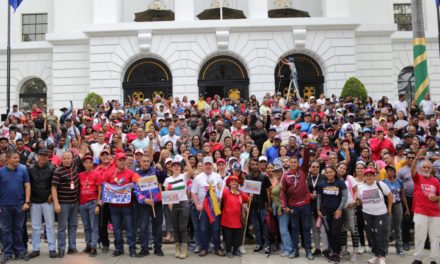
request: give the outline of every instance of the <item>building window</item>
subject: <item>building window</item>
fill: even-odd
[[[411,4],[394,4],[394,20],[398,27],[399,32],[400,31],[412,31],[412,15]]]
[[[414,68],[411,66],[407,67],[406,67],[399,73],[398,78],[398,93],[399,95],[404,94],[406,95],[406,100],[407,100],[409,104],[415,97],[414,89],[415,85]]]
[[[44,81],[38,78],[34,78],[25,82],[22,86],[20,90],[20,96],[19,94],[20,102],[20,109],[26,110],[30,110],[33,104],[36,104],[38,108],[42,109],[46,109],[47,95],[47,87]]]
[[[44,41],[45,39],[45,34],[47,33],[48,23],[48,17],[47,13],[43,13],[45,14],[23,14],[22,17],[22,41],[26,42],[35,41]]]

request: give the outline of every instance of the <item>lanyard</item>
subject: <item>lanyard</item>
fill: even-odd
[[[313,178],[314,178],[311,174],[311,178],[313,189],[314,191],[317,184],[319,178],[319,174],[317,177],[316,175],[316,179],[314,182]]]

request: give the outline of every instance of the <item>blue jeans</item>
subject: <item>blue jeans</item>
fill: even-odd
[[[114,206],[110,205],[110,210],[111,218],[113,226],[114,238],[115,249],[119,251],[123,251],[123,225],[124,225],[127,237],[127,242],[129,246],[129,251],[134,251],[136,246],[134,225],[133,212],[133,207],[122,207]]]
[[[58,248],[59,252],[64,252],[66,245],[66,228],[68,231],[68,247],[73,250],[76,249],[76,234],[77,230],[78,210],[78,202],[74,203],[70,203],[60,204],[61,208],[61,213],[58,214]]]
[[[142,249],[148,249],[149,242],[151,233],[154,240],[154,250],[161,249],[162,245],[162,233],[163,213],[163,209],[162,204],[162,202],[154,203],[155,214],[154,218],[152,207],[149,205],[141,205],[136,203],[136,207],[139,207],[138,214],[140,225],[140,244]]]
[[[270,245],[269,236],[269,231],[268,226],[266,222],[267,211],[265,208],[261,209],[259,209],[251,208],[251,221],[254,229],[254,233],[256,237],[256,245],[259,246],[263,246],[267,247]]]
[[[292,230],[292,234],[293,250],[298,251],[300,225],[300,221],[301,221],[304,240],[306,252],[311,251],[311,228],[310,224],[311,206],[310,204],[294,207],[288,207],[294,211],[290,215],[290,223]]]
[[[207,215],[205,211],[203,209],[201,213],[199,212],[200,217],[199,221],[200,239],[201,245],[201,249],[206,251],[206,253],[209,249],[209,245],[210,239],[212,236],[212,241],[214,245],[214,250],[216,251],[220,250],[220,218],[219,216],[215,217],[215,221],[211,224]]]
[[[33,251],[40,251],[40,233],[42,225],[42,220],[44,216],[46,234],[47,238],[49,251],[55,251],[55,237],[54,222],[55,218],[54,209],[53,203],[50,204],[46,203],[33,203],[30,209],[32,221],[32,243]]]
[[[0,219],[2,230],[2,234],[3,252],[4,256],[12,257],[13,255],[18,256],[24,254],[25,248],[23,242],[23,229],[25,217],[25,213],[22,209],[22,206],[0,206]]]
[[[85,241],[87,246],[96,249],[97,247],[99,236],[99,215],[95,214],[95,212],[97,201],[93,200],[79,206],[79,209],[81,216],[84,228]]]
[[[190,208],[191,217],[192,225],[193,223],[194,233],[195,245],[198,246],[200,246],[200,239],[199,224],[199,217],[200,213],[196,208],[194,204],[192,204]]]
[[[293,246],[291,234],[289,231],[289,224],[290,220],[289,216],[290,215],[283,212],[282,215],[278,215],[279,227],[282,242],[283,248],[283,252],[286,252],[291,253],[293,249]]]

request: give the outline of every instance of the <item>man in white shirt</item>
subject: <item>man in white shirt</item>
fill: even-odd
[[[320,96],[316,101],[317,105],[324,105],[325,103],[325,98],[326,100],[325,95],[326,94],[321,94]]]
[[[434,116],[435,112],[435,107],[436,103],[430,98],[430,93],[426,93],[423,100],[420,102],[419,106],[423,111],[425,114],[427,119],[428,119]]]
[[[173,148],[176,153],[177,149],[177,142],[180,138],[179,136],[175,135],[175,131],[176,129],[174,125],[170,125],[168,129],[168,134],[163,136],[160,140],[161,144],[161,147],[164,147],[166,143],[166,142],[171,141],[173,144]]]
[[[8,118],[11,114],[12,115],[18,119],[21,120],[22,116],[23,118],[23,114],[22,112],[18,110],[18,105],[14,104],[13,107],[12,111],[8,113]]]
[[[207,214],[203,208],[203,203],[210,186],[215,192],[217,198],[221,199],[221,191],[223,187],[222,179],[220,175],[214,172],[212,167],[213,161],[212,157],[204,157],[203,161],[204,171],[198,175],[196,177],[193,182],[191,190],[192,199],[196,208],[199,213],[198,223],[200,230],[199,229],[200,236],[201,250],[198,256],[206,256],[208,252],[210,240],[209,234],[212,234],[214,246],[215,254],[219,256],[224,256],[224,252],[220,249],[220,221],[219,216],[215,216],[215,221],[211,224]]]
[[[100,131],[98,134],[97,138],[97,142],[90,145],[90,149],[91,148],[93,152],[93,156],[94,160],[99,160],[100,153],[101,153],[104,148],[106,144],[105,141],[105,137],[104,132]]]
[[[402,95],[399,95],[399,100],[393,104],[395,105],[393,106],[396,112],[402,111],[406,117],[408,114],[408,104],[405,99],[405,95],[404,94],[400,94]]]

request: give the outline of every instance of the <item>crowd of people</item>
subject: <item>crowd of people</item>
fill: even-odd
[[[201,96],[196,101],[178,97],[145,99],[133,98],[122,104],[115,100],[99,105],[86,105],[80,110],[71,106],[60,109],[60,114],[34,106],[24,113],[15,105],[0,128],[0,216],[3,252],[2,264],[14,259],[28,260],[40,256],[40,241],[43,234],[48,243],[49,257],[54,258],[77,253],[78,213],[82,219],[86,247],[82,252],[92,257],[110,252],[109,230],[114,236],[114,257],[124,254],[124,241],[128,244],[129,256],[141,258],[153,253],[163,257],[162,242],[175,242],[175,258],[184,259],[192,252],[202,257],[210,253],[220,256],[235,257],[244,253],[243,242],[255,243],[254,252],[279,253],[282,257],[298,258],[303,247],[307,260],[325,256],[331,263],[339,263],[344,259],[357,262],[360,254],[371,252],[370,264],[385,264],[387,254],[404,255],[414,243],[414,264],[423,263],[425,247],[430,247],[429,262],[435,264],[439,255],[440,195],[440,109],[427,93],[421,104],[407,103],[404,94],[394,104],[384,97],[379,100],[320,96],[297,100],[287,100],[279,93],[265,95],[260,102],[254,95],[248,100]],[[115,188],[129,187],[128,200],[121,202],[105,200],[108,186]],[[165,194],[171,191],[178,193],[173,204],[165,204]],[[31,248],[28,252],[27,217],[32,221]],[[246,183],[259,182],[256,192],[247,192]],[[148,190],[141,185],[149,179],[158,183]],[[394,242],[395,250],[389,250],[389,242]],[[348,244],[348,232],[352,240]]]

